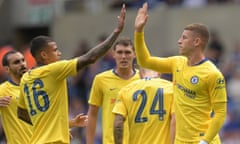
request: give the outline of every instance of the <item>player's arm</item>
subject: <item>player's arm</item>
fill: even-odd
[[[27,123],[32,125],[32,123],[29,115],[27,109],[24,109],[20,107],[17,107],[17,112],[18,118],[22,120]]]
[[[147,12],[148,8],[147,3],[144,3],[143,7],[139,9],[135,20],[135,27],[134,40],[134,44],[136,55],[137,61],[140,66],[157,71],[162,72],[168,72],[166,73],[172,72],[171,67],[171,61],[170,61],[166,58],[162,58],[151,56],[149,51],[146,45],[144,35],[144,27],[146,24],[148,19],[148,15]]]
[[[93,48],[84,55],[79,57],[78,60],[77,68],[78,70],[89,64],[94,63],[98,58],[102,56],[110,49],[117,38],[122,31],[124,27],[125,22],[125,18],[126,12],[125,4],[123,4],[120,14],[118,17],[118,25],[111,34],[107,37],[105,41],[99,44]]]
[[[146,3],[145,2],[141,8],[139,8],[137,15],[135,19],[135,32],[142,32],[144,31],[144,27],[146,24],[148,20],[148,16],[149,17],[147,13],[148,11],[148,4]]]
[[[143,7],[139,8],[135,21],[135,30],[134,39],[134,43],[136,54],[137,60],[139,65],[143,67],[145,67],[145,65],[148,65],[146,61],[145,63],[145,58],[149,59],[150,58],[150,54],[146,46],[144,38],[144,33],[143,35],[144,30],[144,26],[146,25],[148,18],[148,13],[147,15],[148,7],[147,3],[145,3],[144,2]]]
[[[221,128],[225,120],[226,116],[227,103],[225,102],[217,102],[219,103],[214,103],[213,105],[214,117],[212,119],[208,129],[206,132],[205,136],[204,136],[203,140],[209,143],[213,140],[213,138],[217,135]]]
[[[209,84],[208,86],[211,104],[211,107],[214,112],[214,115],[211,120],[209,124],[209,126],[203,138],[203,140],[209,143],[213,140],[213,139],[219,132],[225,120],[227,113],[227,100],[226,87],[225,80],[222,74],[220,72],[209,76],[207,83]]]
[[[123,139],[124,123],[125,119],[122,115],[116,114],[115,113],[114,126],[114,140],[115,144],[122,144],[123,140]]]
[[[99,107],[98,106],[92,105],[90,103],[88,113],[88,120],[86,129],[87,133],[87,144],[94,144],[94,139],[96,128],[96,127],[98,116]]]
[[[79,114],[72,119],[69,120],[69,126],[70,128],[75,127],[85,127],[87,125],[88,117],[88,116],[83,114],[82,112],[81,114]]]

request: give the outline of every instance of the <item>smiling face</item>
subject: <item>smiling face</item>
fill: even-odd
[[[113,56],[115,60],[117,67],[117,68],[128,69],[126,68],[131,68],[133,64],[133,62],[135,58],[135,52],[133,50],[133,46],[131,45],[127,45],[127,46],[120,44],[118,44],[113,51]]]

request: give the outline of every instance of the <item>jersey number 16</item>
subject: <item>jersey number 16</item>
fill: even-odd
[[[42,90],[41,89],[42,88],[44,87],[44,83],[40,79],[36,79],[33,83],[31,90],[32,88],[32,94],[30,94],[29,89],[29,88],[26,83],[24,86],[24,91],[27,96],[28,103],[30,110],[30,115],[33,116],[37,114],[36,110],[37,109],[42,112],[45,112],[49,107],[50,101],[49,103],[49,98],[46,92]],[[33,97],[33,103],[31,100],[30,95],[34,96]],[[35,109],[33,108],[33,104],[35,104],[36,109]],[[40,103],[40,99],[44,100]],[[36,89],[38,88],[36,87],[40,88],[40,89]]]

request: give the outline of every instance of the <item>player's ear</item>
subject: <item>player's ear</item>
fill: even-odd
[[[40,53],[41,58],[46,59],[48,56],[46,51],[42,50]]]
[[[201,43],[201,39],[198,37],[196,37],[194,41],[195,46],[199,46]]]
[[[9,66],[5,66],[3,67],[6,72],[9,73],[10,69],[9,70]]]

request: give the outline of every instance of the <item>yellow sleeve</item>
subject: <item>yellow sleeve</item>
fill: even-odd
[[[92,87],[90,91],[90,95],[89,98],[88,103],[92,105],[98,106],[98,107],[102,105],[103,101],[103,95],[101,85],[102,87],[101,81],[100,83],[100,78],[97,76],[96,76],[93,81]]]
[[[207,131],[206,132],[205,137],[204,135],[204,140],[208,142],[209,144],[213,139],[216,135],[217,135],[221,128],[225,120],[226,116],[227,103],[225,102],[221,102],[217,103],[213,103],[213,104],[214,117],[212,119],[211,123],[210,123]]]
[[[141,66],[150,69],[160,72],[165,73],[171,73],[172,71],[172,67],[173,65],[171,60],[167,58],[163,58],[151,56],[145,43],[144,34],[144,32],[135,32],[134,35],[134,45],[136,53],[137,63]]]

